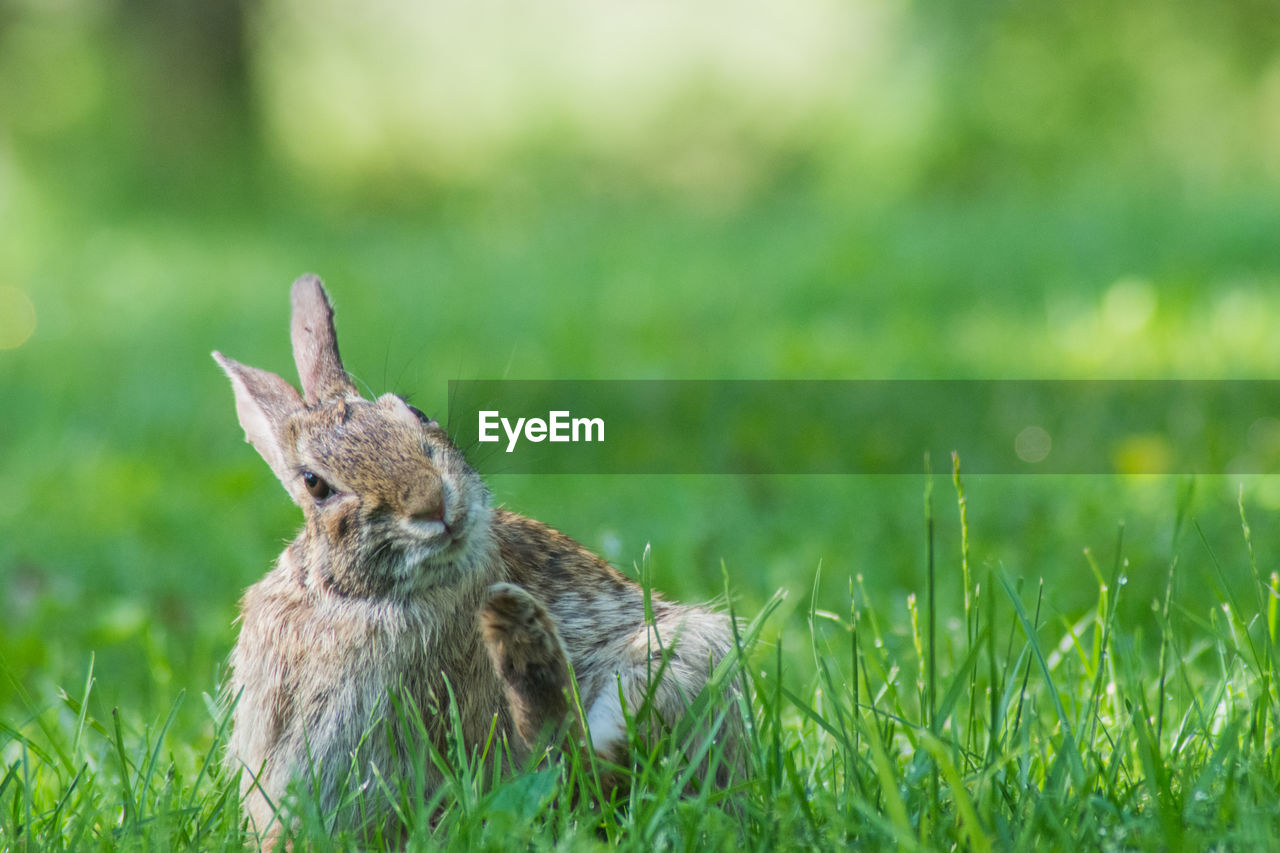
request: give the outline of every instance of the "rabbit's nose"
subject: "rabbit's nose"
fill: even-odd
[[[412,496],[406,508],[409,519],[416,521],[443,521],[445,508],[443,490],[438,482],[431,488],[425,489]]]

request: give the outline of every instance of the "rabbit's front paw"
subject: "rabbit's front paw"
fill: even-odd
[[[532,670],[544,667],[564,669],[564,657],[555,627],[545,608],[529,593],[519,586],[509,583],[499,583],[491,586],[480,614],[485,640],[497,670],[504,678],[517,677]]]
[[[543,732],[557,729],[567,718],[569,680],[564,651],[551,618],[541,603],[523,588],[508,582],[490,586],[486,600],[480,611],[480,623],[488,653],[496,671],[504,683],[516,729],[526,744],[532,746]]]

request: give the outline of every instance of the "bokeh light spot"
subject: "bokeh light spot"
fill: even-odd
[[[1048,432],[1039,426],[1031,425],[1020,431],[1015,439],[1015,453],[1023,462],[1036,463],[1043,461],[1049,454],[1052,448],[1052,439]]]
[[[1173,453],[1169,442],[1164,436],[1155,434],[1135,434],[1125,438],[1112,450],[1112,462],[1115,472],[1123,474],[1159,474],[1168,473],[1172,467]]]
[[[1110,287],[1103,298],[1102,311],[1104,322],[1110,331],[1121,334],[1131,334],[1142,330],[1152,318],[1156,311],[1157,301],[1156,292],[1148,281],[1131,277],[1120,279]]]
[[[15,349],[25,343],[32,335],[36,327],[36,314],[35,307],[25,292],[13,287],[0,287],[0,350]]]

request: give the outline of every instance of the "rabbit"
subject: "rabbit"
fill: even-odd
[[[628,753],[626,719],[645,706],[671,727],[705,686],[713,669],[734,647],[732,623],[722,611],[651,597],[652,623],[646,623],[643,589],[579,543],[544,524],[491,505],[491,493],[439,424],[392,393],[364,400],[341,362],[329,299],[319,278],[307,274],[292,284],[291,339],[303,394],[278,375],[212,353],[231,381],[239,421],[246,435],[305,515],[305,525],[267,575],[248,589],[240,604],[240,633],[231,656],[227,697],[234,704],[227,752],[230,766],[241,772],[242,796],[251,829],[270,846],[283,830],[278,808],[291,781],[301,779],[338,826],[368,821],[369,796],[417,769],[430,789],[443,778],[413,736],[423,731],[444,755],[452,694],[467,748],[483,744],[495,723],[516,761],[525,760],[559,736],[590,748],[607,761],[621,762]],[[694,729],[718,742],[720,785],[739,772],[740,718],[722,708],[717,721]],[[366,795],[359,817],[340,808],[356,790]],[[581,704],[571,701],[571,670]],[[734,682],[723,695],[737,696]]]

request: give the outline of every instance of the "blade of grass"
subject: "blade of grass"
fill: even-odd
[[[1040,645],[1034,628],[1020,599],[1007,579],[1001,574],[999,579],[1015,609],[1016,614],[1031,645],[1033,654],[1039,665],[1045,681],[1045,687],[1063,729],[1063,741],[1060,755],[1065,755],[1076,783],[1081,783],[1085,776],[1083,764],[1078,749],[1074,732]]]

